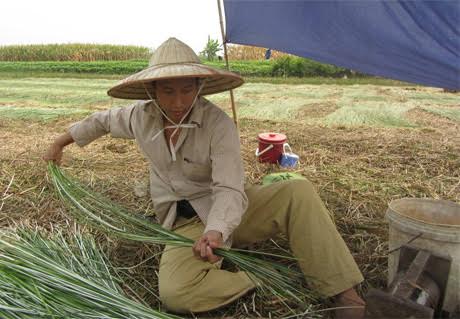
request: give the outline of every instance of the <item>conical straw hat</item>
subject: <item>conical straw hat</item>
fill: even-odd
[[[122,80],[108,91],[108,95],[118,98],[127,99],[149,100],[150,98],[146,91],[147,87],[151,96],[155,99],[155,91],[153,88],[153,82],[159,80],[179,78],[206,78],[205,84],[200,95],[214,94],[235,88],[243,84],[243,79],[239,75],[232,72],[226,71],[203,65],[198,57],[189,46],[175,38],[170,38],[154,51],[149,62],[149,67]]]

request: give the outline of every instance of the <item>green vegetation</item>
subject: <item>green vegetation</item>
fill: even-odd
[[[100,107],[105,108],[112,106],[121,105],[127,102],[110,98],[106,93],[107,88],[115,84],[117,81],[101,79],[94,80],[76,79],[44,78],[37,79],[29,78],[27,79],[10,79],[0,80],[0,104],[18,107],[52,108],[77,109],[89,109],[93,110]]]
[[[139,302],[134,301],[127,297],[122,289],[122,281],[108,259],[102,252],[92,237],[83,235],[77,231],[67,230],[48,233],[23,227],[12,231],[3,230],[0,237],[0,317],[9,319],[20,318],[99,318],[178,319],[179,317],[157,311]]]
[[[295,77],[267,77],[249,76],[244,77],[246,83],[259,83],[282,84],[297,85],[302,84],[325,85],[369,85],[392,86],[418,86],[415,84],[409,83],[396,80],[389,79],[376,77],[358,77],[342,78],[320,77],[301,77],[303,78]]]
[[[381,86],[381,82],[376,85],[338,85],[334,82],[317,79],[311,84],[280,84],[249,82],[234,91],[240,118],[299,122],[324,125],[365,125],[385,127],[409,127],[424,125],[408,115],[411,110],[419,108],[440,117],[456,121],[460,120],[459,95],[443,93],[441,89],[427,88],[413,86],[405,87],[401,83],[397,86]],[[28,119],[46,121],[61,117],[72,117],[83,116],[90,112],[131,103],[129,100],[113,99],[106,94],[107,89],[116,84],[117,79],[51,78],[0,78],[0,118]],[[221,106],[230,114],[229,93],[224,93],[208,96],[211,101]],[[344,81],[364,81],[364,79],[343,80]]]
[[[256,60],[252,61],[233,61],[229,62],[229,67],[231,71],[235,72],[244,76],[271,77],[273,62],[264,60]],[[205,64],[218,68],[225,69],[225,62],[221,61],[204,61]]]
[[[264,77],[248,75],[243,77],[246,83],[259,83],[282,84],[289,84],[294,85],[303,84],[326,85],[365,85],[369,84],[387,86],[416,86],[416,84],[407,83],[395,80],[375,77],[339,78],[319,77],[305,77],[301,78],[297,77]],[[121,80],[128,75],[89,73],[66,73],[37,71],[29,72],[17,72],[11,71],[1,72],[0,70],[0,79],[20,79],[41,78],[84,79],[88,80],[93,79],[104,79]]]
[[[5,73],[9,74],[13,73],[25,76],[30,76],[36,73],[54,73],[65,74],[69,73],[80,74],[93,74],[126,76],[148,67],[148,60],[127,60],[125,61],[93,61],[89,62],[67,61],[17,62],[0,62],[0,77]],[[229,66],[231,71],[235,72],[243,76],[277,78],[295,77],[299,78],[312,77],[316,76],[338,78],[348,74],[349,77],[362,77],[362,75],[353,75],[347,70],[301,58],[286,57],[270,61],[262,60],[258,61],[231,61]],[[212,61],[204,60],[203,63],[221,69],[225,69],[225,61]],[[283,61],[305,61],[301,63],[296,62],[283,64]]]
[[[64,62],[49,61],[41,62],[0,62],[0,76],[4,73],[13,73],[26,75],[37,73],[60,73],[62,74],[71,73],[111,75],[119,75],[126,76],[148,67],[148,60],[129,60],[127,61],[105,61],[83,62],[64,61]],[[267,61],[237,61],[230,64],[230,70],[245,76],[271,76],[272,63]],[[205,61],[202,63],[218,68],[225,69],[225,63],[222,61]]]
[[[57,44],[35,45],[16,45],[0,46],[0,61],[102,61],[142,59],[147,59],[152,52],[149,48],[137,46],[119,45],[87,44],[77,44]]]
[[[127,61],[105,61],[83,62],[66,61],[60,62],[53,61],[35,62],[0,62],[0,74],[3,72],[12,72],[25,74],[38,72],[71,73],[96,74],[116,74],[125,75],[137,72],[147,67],[149,63],[145,60],[129,60]]]
[[[441,89],[423,88],[382,87],[378,85],[352,85],[348,86],[300,84],[296,85],[257,83],[249,83],[234,91],[240,118],[246,118],[285,121],[297,121],[314,124],[331,125],[393,127],[413,127],[418,125],[413,118],[408,117],[408,112],[417,107],[422,107],[428,111],[432,109],[439,115],[455,121],[460,114],[459,104],[460,100],[458,96],[443,93]],[[228,93],[221,93],[208,98],[219,105],[226,105],[229,111],[229,100]],[[443,100],[442,107],[432,106],[433,99]],[[421,97],[415,100],[409,97],[416,95]]]
[[[273,61],[273,65],[271,71],[271,76],[281,76],[285,77],[289,76],[302,77],[318,76],[331,77],[342,77],[346,75],[349,76],[355,75],[350,70],[343,68],[338,67],[328,64],[324,64],[308,59],[299,57],[291,56],[284,56],[280,58]],[[361,73],[356,75],[363,76]]]
[[[200,56],[204,57],[205,58],[209,61],[214,61],[217,57],[217,53],[222,50],[222,48],[218,41],[218,40],[211,39],[208,35],[208,40],[204,49],[200,52]]]
[[[73,109],[59,108],[55,109],[45,108],[15,107],[7,106],[2,106],[0,109],[0,117],[15,119],[35,120],[46,121],[53,120],[65,116],[79,115],[82,116],[87,115],[92,112],[88,110],[77,109]]]
[[[405,105],[400,106],[381,103],[370,104],[366,103],[349,105],[340,108],[336,111],[325,117],[324,121],[326,124],[337,125],[342,125],[345,123],[351,126],[368,126],[391,127],[416,127],[410,121],[404,118],[404,114],[411,108]]]
[[[427,106],[423,107],[424,110],[434,114],[437,115],[456,121],[460,122],[460,110],[457,106],[457,108],[447,108],[430,106]],[[457,102],[458,104],[460,102],[460,98],[459,99],[458,97]]]

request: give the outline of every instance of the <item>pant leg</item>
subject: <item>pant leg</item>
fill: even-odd
[[[243,272],[231,272],[220,269],[220,263],[212,264],[198,259],[194,256],[191,247],[178,247],[166,246],[161,258],[159,270],[159,292],[161,301],[169,310],[179,313],[200,312],[212,310],[225,305],[235,300],[254,288],[254,285],[248,276]],[[196,240],[201,236],[204,230],[204,225],[199,221],[187,224],[175,229],[176,232],[191,239]]]
[[[233,243],[237,246],[261,241],[272,238],[281,233],[285,234],[288,239],[292,252],[299,260],[299,264],[308,281],[324,296],[333,296],[360,283],[363,278],[350,252],[331,219],[328,211],[311,183],[306,180],[290,180],[262,186],[253,186],[245,190],[249,200],[249,206],[243,218],[241,223],[235,231]]]

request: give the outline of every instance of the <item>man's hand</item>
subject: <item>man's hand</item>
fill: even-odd
[[[50,146],[43,156],[43,160],[48,161],[52,161],[56,163],[58,165],[62,164],[61,163],[63,152],[64,147],[74,142],[73,138],[72,137],[69,133],[64,133],[55,140]]]
[[[59,145],[55,144],[52,144],[44,154],[43,156],[43,160],[48,161],[52,161],[58,165],[62,164],[61,163],[63,152],[63,147]]]
[[[223,243],[222,233],[220,232],[211,230],[203,234],[200,239],[196,241],[193,247],[193,251],[195,256],[200,259],[214,263],[220,260],[222,258],[213,254],[213,249],[221,247]]]

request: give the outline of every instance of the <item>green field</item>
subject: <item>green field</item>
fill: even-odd
[[[11,62],[5,61],[0,61],[0,76],[4,73],[13,73],[25,75],[27,74],[52,73],[94,74],[117,75],[128,75],[140,71],[148,66],[148,60],[142,60],[108,61],[91,61],[87,62],[71,61],[36,61],[32,62],[18,61]],[[233,61],[229,64],[231,70],[245,76],[271,76],[274,61]],[[226,64],[222,61],[203,61],[203,63],[217,68],[224,69]]]
[[[144,59],[138,59],[136,60],[102,61],[86,61],[88,62],[74,61],[0,61],[0,76],[33,76],[47,73],[49,74],[54,73],[58,75],[73,74],[123,75],[128,75],[140,71],[148,66],[148,60]],[[276,77],[280,78],[289,77],[294,77],[301,78],[318,76],[338,78],[343,77],[344,73],[349,73],[345,69],[312,61],[304,64],[300,67],[286,66],[277,60],[256,60],[252,61],[230,61],[229,66],[230,70],[244,76],[255,77]],[[203,60],[203,64],[222,69],[226,68],[224,61],[211,61]],[[353,76],[359,78],[364,76],[361,74]]]

